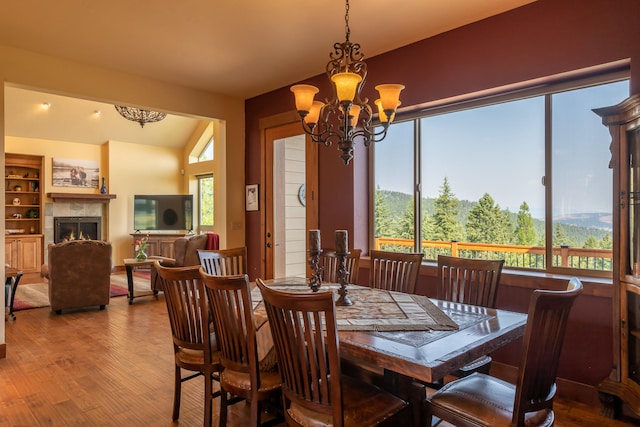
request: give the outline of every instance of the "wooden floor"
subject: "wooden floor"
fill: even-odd
[[[202,376],[183,384],[182,404],[179,422],[172,422],[173,376],[174,363],[170,329],[162,294],[157,301],[152,297],[135,298],[133,305],[128,306],[126,297],[113,298],[105,310],[90,309],[54,315],[48,307],[17,312],[17,320],[5,322],[7,359],[0,359],[0,427],[11,426],[202,426],[203,408],[202,404],[203,384]],[[600,408],[560,400],[555,407],[557,415],[556,427],[583,427],[630,426],[634,424],[599,417]],[[231,406],[227,425],[244,426],[248,420],[248,407],[244,402]],[[214,401],[214,414],[218,413],[218,401]],[[218,423],[217,415],[214,415],[214,426]]]

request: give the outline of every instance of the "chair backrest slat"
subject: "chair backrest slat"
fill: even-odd
[[[375,288],[407,293],[415,293],[421,262],[423,257],[423,253],[404,253],[370,250],[370,286]]]
[[[164,293],[173,336],[174,344],[181,347],[205,351],[205,363],[211,363],[211,354],[209,340],[211,332],[210,327],[211,315],[205,291],[203,282],[200,276],[199,266],[171,268],[164,267],[157,261],[155,267],[158,274],[159,287]]]
[[[519,368],[515,399],[513,419],[514,425],[525,425],[524,419],[525,413],[546,408],[551,409],[556,389],[556,376],[565,333],[571,308],[583,288],[578,278],[571,278],[566,291],[534,290],[529,307],[527,323],[523,340],[523,349],[521,361]]]
[[[323,250],[320,256],[320,261],[319,265],[323,268],[323,281],[329,283],[338,283],[338,270],[339,262],[335,250],[324,249]],[[357,284],[359,269],[359,262],[361,254],[361,249],[351,249],[349,254],[345,258],[345,268],[347,272],[347,283],[353,284]]]
[[[198,250],[198,255],[201,265],[207,274],[218,276],[226,276],[247,274],[247,258],[246,247],[239,247],[237,248],[215,250]]]
[[[206,274],[201,267],[200,273],[203,277],[206,291],[213,313],[213,317],[222,366],[231,370],[250,373],[251,383],[259,389],[258,360],[256,338],[256,330],[254,321],[248,276],[246,274],[230,276],[215,276]]]
[[[336,328],[335,307],[331,291],[308,294],[293,294],[270,289],[258,278],[257,283],[262,293],[274,341],[280,370],[283,381],[283,393],[286,409],[292,403],[311,410],[327,414],[333,416],[333,425],[339,427],[343,426],[342,411],[342,402],[340,378],[340,360],[338,354],[338,338]],[[285,408],[285,418],[289,413]]]
[[[463,258],[438,255],[438,278],[437,299],[480,306],[495,308],[498,287],[503,266],[505,260],[487,260]]]

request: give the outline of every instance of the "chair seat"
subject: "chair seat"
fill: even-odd
[[[407,406],[405,401],[377,387],[343,375],[341,379],[342,387],[344,422],[344,426],[370,426],[377,425],[391,417]],[[333,426],[331,414],[317,412],[300,406],[292,402],[288,412],[291,418],[303,426],[310,427]]]
[[[204,363],[204,351],[184,348],[179,348],[175,355],[175,360],[177,365],[185,369],[195,371],[200,370]],[[220,365],[219,353],[217,350],[214,342],[212,346],[212,365]]]
[[[516,389],[514,385],[491,376],[475,373],[469,376],[450,382],[430,397],[430,404],[437,409],[454,412],[458,418],[462,417],[472,425],[492,427],[511,426]],[[539,411],[528,413],[525,417],[525,425],[532,427],[552,426],[554,419],[553,411],[544,409]]]
[[[228,368],[223,370],[220,376],[220,381],[226,391],[230,392],[237,395],[244,396],[248,390],[251,390],[251,380],[248,372],[244,372],[234,371]],[[271,392],[280,389],[281,385],[281,378],[277,369],[269,371],[260,371],[260,388],[258,393]]]

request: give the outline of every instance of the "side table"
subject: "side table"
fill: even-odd
[[[134,292],[134,287],[133,272],[136,268],[144,266],[150,266],[157,260],[148,258],[143,261],[139,261],[134,258],[128,258],[124,259],[124,263],[127,276],[128,292],[129,304],[131,305],[135,297]],[[156,296],[158,292],[157,290],[153,290],[153,295]]]

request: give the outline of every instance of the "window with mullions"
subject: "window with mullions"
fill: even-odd
[[[512,100],[418,118],[392,125],[386,140],[375,145],[374,166],[374,247],[396,251],[423,250],[426,259],[436,260],[438,253],[464,257],[504,259],[507,267],[546,270],[568,268],[610,272],[612,240],[612,175],[609,167],[611,138],[592,108],[617,104],[628,96],[628,80],[624,80]]]

